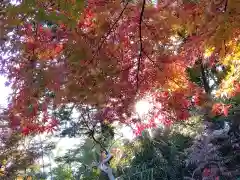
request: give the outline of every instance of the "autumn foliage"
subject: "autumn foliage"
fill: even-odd
[[[203,104],[209,95],[204,85],[200,86],[190,80],[187,69],[193,67],[198,60],[208,69],[219,65],[230,66],[235,60],[229,60],[227,64],[223,64],[224,60],[235,54],[239,39],[239,18],[238,9],[240,5],[237,1],[224,0],[218,1],[180,1],[170,0],[160,1],[155,5],[146,0],[137,1],[103,0],[88,0],[83,9],[78,7],[77,1],[69,1],[68,6],[74,9],[60,7],[50,1],[36,1],[32,8],[39,9],[49,21],[39,20],[39,10],[34,15],[23,11],[18,13],[25,14],[25,19],[13,29],[20,39],[15,39],[19,53],[14,57],[2,60],[2,70],[8,77],[14,91],[9,107],[9,112],[12,118],[19,118],[23,133],[52,131],[57,125],[57,121],[51,114],[49,109],[54,110],[65,104],[73,103],[79,106],[86,104],[95,107],[103,112],[104,117],[100,118],[110,121],[119,121],[125,123],[135,123],[132,117],[134,110],[134,104],[143,97],[150,94],[153,98],[154,105],[149,122],[144,124],[137,122],[138,132],[147,127],[155,127],[158,122],[170,124],[175,121],[188,119],[191,115],[190,110]],[[227,115],[229,105],[216,104],[212,107],[214,113]],[[234,77],[235,82],[232,92],[239,92],[238,77]],[[17,15],[16,11],[4,20],[11,25],[11,19]],[[224,87],[220,85],[218,90],[220,94],[224,92]],[[50,13],[56,16],[51,19]],[[222,79],[223,83],[230,79]],[[63,14],[67,17],[61,19]],[[51,26],[45,22],[51,22]]]

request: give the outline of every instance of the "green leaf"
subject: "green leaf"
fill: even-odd
[[[196,68],[188,68],[187,71],[189,77],[191,81],[197,83],[195,84],[201,85],[201,75],[199,69],[195,67]]]
[[[37,16],[36,14],[36,18],[38,21],[42,21],[47,19],[46,14],[44,9],[40,8],[38,11]]]

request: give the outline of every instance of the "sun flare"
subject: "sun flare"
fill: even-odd
[[[138,101],[135,106],[135,110],[136,112],[140,117],[147,114],[149,112],[152,107],[152,105],[148,100],[144,99],[139,101]]]

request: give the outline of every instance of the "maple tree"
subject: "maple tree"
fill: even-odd
[[[58,2],[54,1],[29,0],[21,2],[17,5],[4,4],[4,17],[0,24],[7,24],[1,28],[3,40],[2,47],[3,51],[2,55],[11,52],[10,57],[1,59],[2,73],[6,74],[13,89],[12,98],[9,105],[9,113],[22,128],[23,133],[51,131],[57,126],[58,122],[50,112],[72,102],[76,107],[87,105],[97,108],[101,112],[98,120],[118,121],[128,124],[137,124],[137,132],[147,127],[155,127],[158,122],[169,124],[177,120],[184,120],[191,116],[190,109],[196,106],[204,107],[206,103],[211,104],[206,107],[211,110],[214,101],[211,97],[210,81],[221,80],[217,83],[218,89],[217,95],[226,92],[232,95],[239,92],[239,76],[235,73],[238,68],[237,58],[239,53],[238,49],[239,33],[238,13],[239,4],[236,0],[202,1],[186,1],[172,0],[158,1],[156,5],[147,0],[138,1],[102,0],[89,0],[84,2],[75,0]],[[151,95],[154,106],[149,122],[144,124],[137,119],[133,118],[134,104],[147,95]],[[200,66],[201,84],[194,82],[189,75],[188,70],[195,67],[199,60]],[[231,67],[227,77],[220,75],[222,71],[218,72],[219,67]],[[227,114],[227,108],[222,111],[214,107],[230,107],[228,105],[214,106],[213,112]],[[213,77],[208,76],[214,70]],[[234,81],[234,86],[230,83]]]

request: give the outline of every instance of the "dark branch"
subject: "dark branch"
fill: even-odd
[[[202,62],[201,62],[200,66],[201,70],[202,84],[203,82],[204,89],[207,94],[210,94],[211,90],[210,92],[210,89],[208,81],[205,70],[205,68]]]
[[[86,126],[88,130],[88,132],[86,134],[97,144],[99,144],[102,149],[106,152],[107,152],[107,151],[103,144],[94,137],[96,136],[94,136],[96,131],[95,126],[94,124],[92,129],[88,124],[89,121],[90,123],[91,118],[90,120],[89,110],[87,107],[87,111],[88,121],[86,121],[86,119],[82,113],[81,114],[81,115],[84,120],[83,122]]]
[[[147,0],[143,0],[142,7],[140,15],[139,26],[139,35],[140,45],[140,49],[137,65],[137,78],[136,76],[137,82],[137,92],[139,88],[139,75],[141,63],[143,50],[142,34],[142,27],[143,17],[146,1]]]
[[[228,11],[227,10],[228,2],[228,0],[225,0],[224,12]]]
[[[103,146],[101,142],[97,140],[94,136],[94,130],[90,135],[90,136],[96,144],[99,144],[102,149],[106,152],[107,152],[106,148]]]

